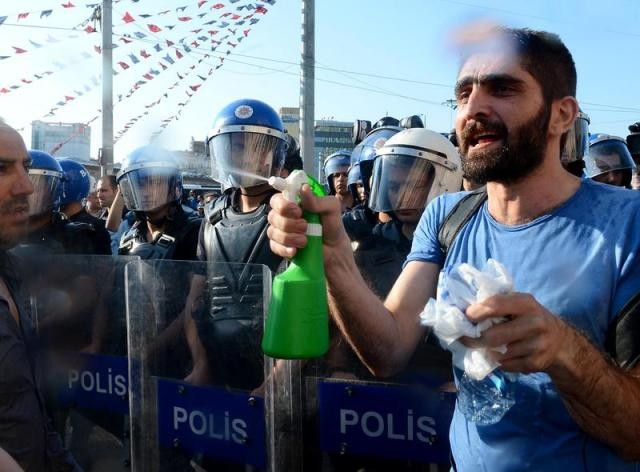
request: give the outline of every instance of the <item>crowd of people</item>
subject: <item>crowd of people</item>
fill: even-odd
[[[479,268],[493,257],[511,272],[517,292],[494,296],[469,307],[465,314],[474,322],[505,318],[475,338],[462,338],[465,346],[486,348],[505,372],[520,373],[515,382],[516,404],[498,424],[487,426],[472,423],[456,408],[451,425],[452,468],[459,471],[562,470],[636,471],[640,460],[640,263],[640,204],[636,163],[640,161],[640,125],[632,125],[627,138],[589,132],[589,117],[580,111],[576,97],[576,71],[571,54],[557,36],[544,32],[499,27],[490,31],[463,54],[455,88],[456,126],[450,135],[427,129],[417,115],[400,120],[386,116],[374,124],[360,119],[354,128],[354,148],[326,156],[323,171],[328,197],[316,197],[304,186],[299,204],[288,201],[266,182],[270,176],[284,176],[302,167],[299,148],[272,107],[258,100],[240,99],[219,111],[206,140],[215,180],[223,186],[223,195],[207,198],[192,192],[186,202],[179,163],[169,151],[150,144],[127,155],[117,176],[102,176],[93,187],[87,169],[70,159],[55,159],[44,151],[27,150],[20,135],[6,123],[0,123],[0,391],[0,445],[9,455],[0,455],[1,470],[80,470],[51,427],[31,356],[32,321],[26,316],[13,259],[35,254],[138,256],[142,259],[262,264],[276,275],[306,242],[303,209],[322,215],[326,275],[334,335],[346,342],[374,377],[388,378],[403,370],[417,351],[457,383],[461,372],[452,368],[449,355],[431,338],[427,343],[417,317],[430,298],[435,298],[438,275],[465,261]],[[264,362],[258,355],[239,356],[220,365],[222,351],[236,349],[259,354],[258,320],[247,318],[241,302],[216,305],[215,314],[187,311],[180,325],[194,361],[186,382],[208,384],[243,374],[234,384],[253,391],[263,382]],[[185,291],[186,307],[199,296],[206,282],[219,291],[239,290],[222,279],[212,282],[196,274]],[[333,355],[329,371],[349,370],[343,355]]]

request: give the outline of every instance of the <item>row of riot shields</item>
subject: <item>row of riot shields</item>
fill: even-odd
[[[186,471],[307,471],[449,470],[448,429],[455,401],[451,380],[450,359],[428,337],[417,351],[407,371],[385,382],[370,376],[338,332],[332,328],[331,348],[324,358],[304,361],[276,360],[263,356],[260,345],[271,286],[271,274],[266,266],[254,265],[142,260],[121,257],[85,256],[37,260],[38,271],[30,270],[25,284],[31,295],[31,312],[37,322],[49,411],[68,448],[85,470]]]

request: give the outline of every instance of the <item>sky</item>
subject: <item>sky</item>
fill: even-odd
[[[571,0],[393,0],[315,0],[315,52],[316,56],[315,117],[351,122],[356,119],[375,121],[386,114],[399,118],[415,114],[422,115],[428,128],[445,133],[452,127],[454,112],[446,101],[451,99],[458,66],[456,52],[449,46],[452,33],[478,21],[491,21],[511,26],[548,30],[559,35],[573,54],[578,73],[578,101],[591,120],[590,131],[626,136],[628,125],[640,120],[639,52],[640,34],[640,1],[612,0],[606,3]],[[191,138],[204,139],[219,109],[242,96],[260,99],[276,108],[299,105],[299,75],[301,19],[301,0],[278,0],[272,5],[260,0],[209,0],[198,5],[199,0],[121,0],[113,4],[114,48],[114,132],[117,136],[127,123],[136,122],[116,142],[114,155],[117,162],[135,148],[148,143],[153,133],[161,131],[158,142],[170,149],[188,149]],[[21,130],[26,142],[30,144],[30,122],[37,119],[54,122],[92,122],[92,156],[96,155],[101,141],[101,88],[95,84],[101,73],[101,57],[94,48],[101,44],[101,33],[85,33],[82,22],[91,15],[90,0],[30,0],[0,3],[0,17],[7,17],[0,26],[0,57],[9,56],[0,61],[0,88],[21,85],[0,97],[0,117]],[[219,18],[222,13],[249,15],[249,10],[237,8],[250,3],[268,9],[255,24],[234,25],[230,16]],[[174,47],[166,48],[167,40],[178,43],[182,37],[192,50],[177,60]],[[196,36],[218,37],[231,34],[213,53],[209,44]],[[123,35],[134,36],[136,32],[146,36],[124,45]],[[147,82],[125,98],[138,79]],[[150,81],[141,77],[152,69],[156,72]],[[127,12],[136,20],[130,23],[122,22]],[[162,59],[167,53],[175,61],[172,65]],[[133,65],[129,55],[134,54],[140,62]],[[124,71],[117,62],[124,62],[130,67]],[[149,23],[161,29],[151,33]],[[41,12],[50,9],[52,14],[41,17]],[[155,44],[162,44],[162,51],[154,51]],[[233,24],[221,29],[222,20]],[[18,14],[30,12],[27,17],[18,19]],[[55,116],[44,116],[55,107]],[[14,46],[27,51],[18,55]],[[143,59],[141,49],[151,56]],[[232,27],[236,35],[223,30]],[[202,25],[215,19],[217,24]]]

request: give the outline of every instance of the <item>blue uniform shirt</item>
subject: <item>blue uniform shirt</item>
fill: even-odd
[[[575,327],[602,350],[609,325],[623,306],[640,288],[640,193],[583,180],[579,189],[571,198],[551,213],[523,225],[507,226],[496,222],[489,214],[486,202],[461,230],[445,258],[437,239],[438,231],[445,217],[465,193],[446,194],[434,200],[425,211],[415,233],[411,252],[407,260],[433,262],[447,268],[465,261],[481,269],[489,258],[494,258],[505,266],[513,278],[515,291],[530,293],[547,309]],[[457,407],[452,421],[450,436],[454,458],[459,471],[566,471],[570,470],[609,471],[640,470],[639,464],[625,463],[608,447],[585,434],[571,418],[549,376],[543,373],[520,375],[515,391],[516,403],[499,423],[489,426],[479,426],[466,420]]]

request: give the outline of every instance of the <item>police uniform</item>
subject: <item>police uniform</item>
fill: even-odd
[[[143,259],[195,260],[196,260],[196,249],[201,220],[195,212],[178,204],[174,204],[167,219],[166,230],[162,233],[155,237],[153,241],[147,241],[147,224],[143,214],[138,213],[135,221],[130,229],[123,234],[118,251],[119,255],[139,256]]]
[[[201,340],[206,348],[210,363],[214,364],[214,383],[250,390],[260,385],[263,379],[263,360],[259,343],[262,336],[262,318],[257,316],[263,303],[263,280],[259,271],[244,268],[239,264],[264,264],[275,274],[282,262],[282,258],[272,253],[266,233],[268,225],[267,216],[269,209],[268,202],[275,191],[268,193],[259,207],[249,212],[241,212],[236,209],[239,196],[239,189],[228,189],[220,197],[205,206],[205,218],[201,228],[198,247],[198,259],[216,264],[212,274],[207,277],[207,288],[211,305],[207,311],[194,314]]]

